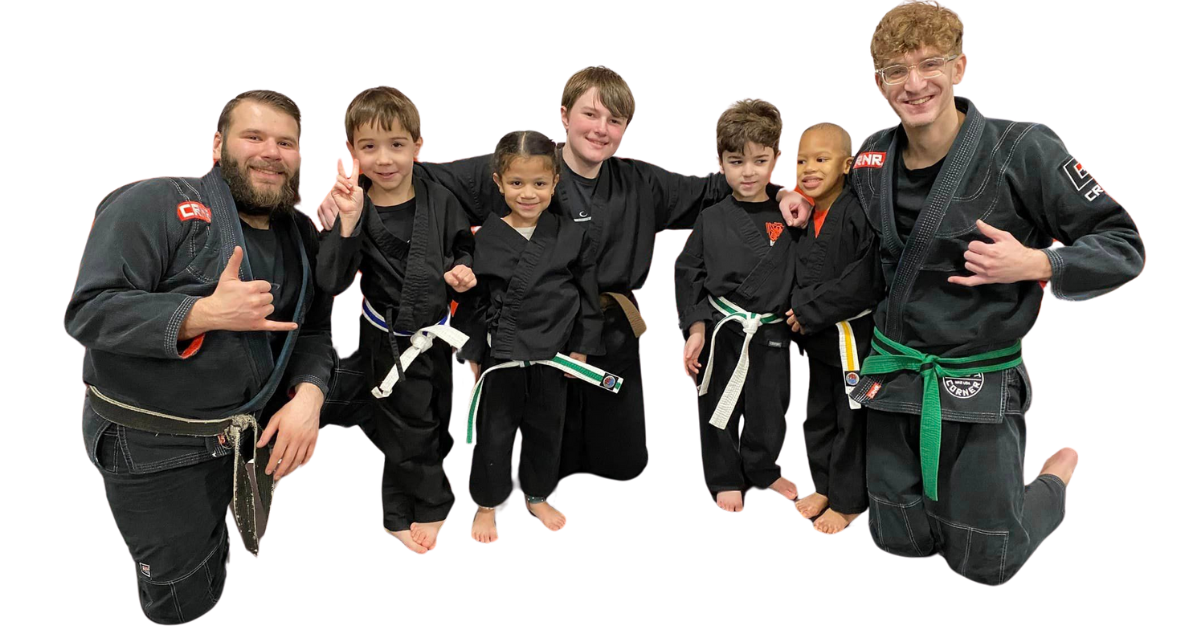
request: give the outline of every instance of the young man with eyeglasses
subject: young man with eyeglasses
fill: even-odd
[[[1036,321],[1045,282],[1060,299],[1083,300],[1109,292],[1140,274],[1144,259],[1143,243],[1131,218],[1069,153],[1055,134],[1041,125],[984,118],[971,101],[953,96],[967,66],[962,50],[962,23],[954,13],[931,2],[898,5],[879,22],[871,46],[878,87],[902,123],[868,138],[854,161],[853,184],[881,244],[881,258],[888,294],[875,311],[873,348],[851,397],[867,407],[867,479],[871,535],[881,549],[902,556],[942,555],[953,569],[975,582],[1000,584],[1011,578],[1063,519],[1066,487],[1077,462],[1076,452],[1066,447],[1051,456],[1033,483],[1024,486],[1025,413],[1031,401],[1030,379],[1021,361],[1020,342]]]

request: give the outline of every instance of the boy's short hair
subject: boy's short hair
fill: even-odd
[[[839,147],[847,156],[853,156],[854,154],[851,137],[847,131],[837,124],[827,122],[823,122],[812,125],[801,134],[801,142],[804,136],[812,132],[829,132],[837,135],[838,139]]]
[[[593,66],[582,69],[571,76],[564,87],[562,98],[562,105],[569,112],[580,97],[592,87],[597,88],[597,94],[601,104],[609,110],[616,117],[624,118],[626,125],[632,120],[635,108],[635,102],[631,90],[623,78],[614,71],[603,66]]]
[[[880,21],[874,33],[871,44],[871,54],[877,71],[890,61],[926,46],[933,48],[948,56],[960,55],[962,51],[963,24],[954,12],[933,2],[918,2],[914,1],[894,7]]]
[[[717,142],[718,158],[722,156],[723,152],[741,153],[749,142],[772,148],[778,153],[782,127],[781,112],[773,105],[760,99],[745,99],[736,103],[722,113],[717,124]]]
[[[297,135],[300,131],[300,110],[294,101],[281,93],[270,90],[251,90],[240,94],[228,101],[220,113],[218,121],[218,133],[225,137],[232,122],[232,112],[242,101],[254,101],[270,106],[288,115],[294,119],[297,125]]]
[[[398,90],[391,87],[382,86],[365,90],[357,95],[348,106],[345,116],[347,142],[354,143],[354,132],[361,126],[378,124],[388,131],[392,131],[392,124],[396,121],[413,136],[414,141],[420,139],[420,118],[416,107],[411,100]]]

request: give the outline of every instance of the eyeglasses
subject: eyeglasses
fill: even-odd
[[[897,85],[906,81],[912,68],[916,68],[920,76],[927,79],[942,75],[944,66],[959,57],[958,55],[947,57],[938,57],[926,59],[915,64],[909,65],[898,64],[886,67],[876,71],[884,83],[890,85]]]

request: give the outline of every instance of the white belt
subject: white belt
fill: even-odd
[[[857,343],[851,326],[849,322],[860,318],[871,313],[870,308],[853,317],[836,324],[839,337],[839,350],[843,375],[843,382],[851,409],[860,409],[862,405],[849,396],[851,392],[860,380],[860,374],[861,364],[858,357]]]
[[[724,324],[735,319],[740,320],[745,336],[737,365],[708,423],[720,429],[725,428],[744,386],[748,370],[749,356],[749,344],[761,324],[776,324],[785,320],[776,314],[762,314],[752,313],[745,310],[723,297],[714,299],[710,296],[709,301],[718,312],[726,316],[716,324],[711,338],[709,355],[706,363],[704,375],[698,389],[699,396],[707,395],[713,369],[713,359],[717,333]]]
[[[406,371],[416,357],[432,347],[434,338],[440,339],[457,350],[467,343],[470,337],[449,325],[450,315],[448,310],[446,315],[436,324],[411,332],[398,330],[394,335],[410,337],[410,346],[399,357],[400,364],[393,366],[381,384],[370,391],[377,398],[386,398],[391,395],[394,385],[398,382],[400,373]],[[385,319],[363,298],[363,316],[370,324],[386,333],[388,330]]]
[[[493,371],[511,368],[524,368],[536,364],[552,367],[583,381],[611,392],[618,393],[623,383],[623,378],[606,372],[591,365],[562,354],[558,352],[553,359],[530,361],[510,361],[493,366],[482,373],[476,383],[472,393],[467,422],[467,444],[472,443],[475,420],[478,412],[479,402],[485,377]]]

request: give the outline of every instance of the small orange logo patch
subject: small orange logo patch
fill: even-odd
[[[211,210],[202,203],[195,201],[186,201],[177,205],[177,215],[180,221],[186,221],[196,219],[201,220],[207,223],[211,223]]]
[[[784,230],[784,225],[780,222],[767,222],[765,225],[770,240],[773,244],[777,240]]]

